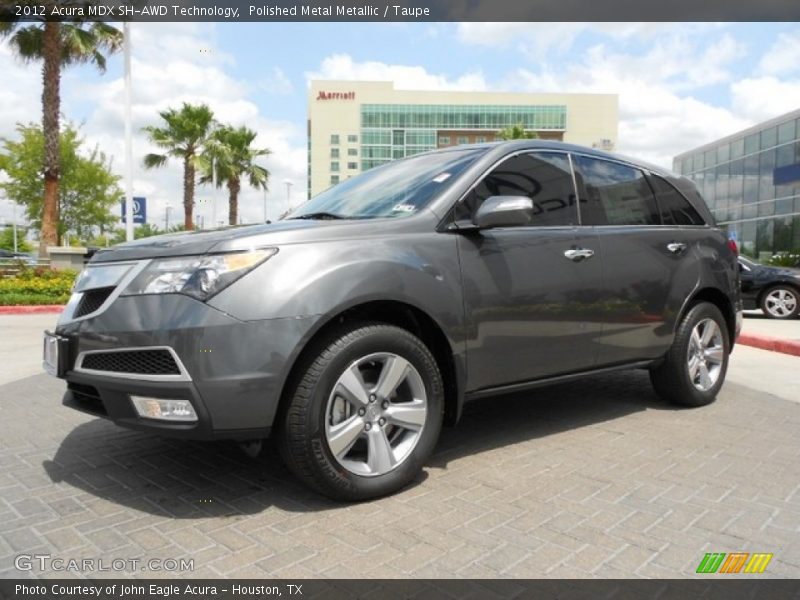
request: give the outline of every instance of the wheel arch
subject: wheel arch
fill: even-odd
[[[701,302],[708,302],[716,306],[722,314],[725,320],[729,336],[731,350],[735,344],[736,334],[736,310],[731,300],[724,292],[717,288],[713,287],[703,287],[695,291],[686,301],[676,322],[676,327],[680,324],[687,313],[697,304]]]
[[[381,322],[399,327],[418,337],[428,348],[436,361],[444,384],[445,406],[444,421],[445,425],[455,425],[460,417],[464,399],[465,375],[463,361],[458,359],[456,353],[442,326],[425,311],[418,307],[403,301],[375,299],[364,301],[342,309],[334,314],[322,319],[301,344],[283,381],[276,418],[276,425],[280,425],[290,400],[290,395],[295,384],[305,368],[313,358],[313,349],[318,342],[327,338],[333,339],[338,331],[347,323]]]

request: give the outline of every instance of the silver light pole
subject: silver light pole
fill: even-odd
[[[291,207],[291,202],[290,198],[291,190],[293,183],[290,179],[285,179],[284,182],[286,186],[287,191],[287,195],[286,197],[287,203],[286,210],[289,210]]]
[[[13,220],[12,224],[13,234],[13,245],[14,253],[18,253],[18,242],[17,231],[16,208],[16,202],[12,202],[12,216]]]
[[[216,158],[212,156],[212,194],[213,192],[212,201],[212,229],[217,222],[217,188],[216,165]]]
[[[265,224],[267,221],[267,191],[266,186],[263,191],[263,209],[264,213],[263,220]]]
[[[124,104],[125,165],[126,195],[125,213],[126,227],[126,240],[131,242],[134,238],[133,209],[133,202],[132,163],[133,159],[132,142],[131,101],[131,47],[129,22],[125,21],[123,25],[124,53],[124,81],[125,85]]]

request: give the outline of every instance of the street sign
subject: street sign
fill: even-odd
[[[146,197],[133,197],[133,220],[134,224],[142,224],[146,223]],[[121,212],[122,222],[126,221],[125,215],[126,205],[124,198],[121,202]]]

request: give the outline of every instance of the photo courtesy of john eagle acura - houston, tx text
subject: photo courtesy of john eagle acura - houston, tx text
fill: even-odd
[[[330,187],[276,223],[168,235],[134,241],[97,252],[76,281],[71,298],[54,331],[44,333],[44,366],[67,383],[63,404],[124,426],[175,438],[235,440],[250,447],[274,437],[290,470],[307,485],[336,500],[363,500],[395,492],[415,479],[432,453],[443,425],[456,425],[466,400],[489,397],[500,406],[502,393],[614,369],[649,369],[654,390],[666,401],[689,407],[712,403],[724,382],[730,353],[741,326],[740,280],[735,249],[718,227],[692,181],[638,161],[558,141],[528,140],[457,146],[391,162]]]

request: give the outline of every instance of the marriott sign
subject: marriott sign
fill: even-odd
[[[320,91],[316,99],[319,100],[355,100],[355,91],[345,92],[330,92]]]

